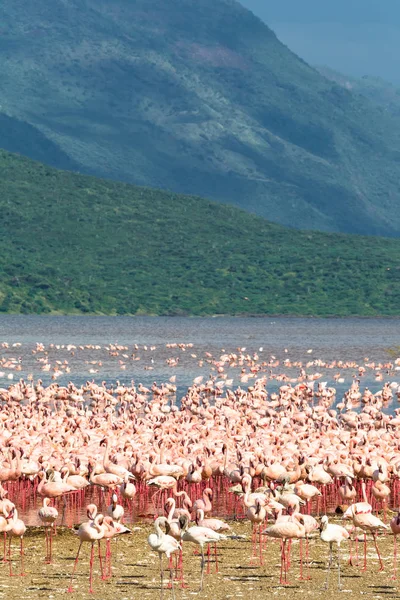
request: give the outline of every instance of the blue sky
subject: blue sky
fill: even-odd
[[[242,4],[264,20],[275,32],[281,41],[311,64],[326,65],[344,73],[358,76],[367,75],[379,76],[400,85],[399,53],[400,49],[400,0],[239,0]]]

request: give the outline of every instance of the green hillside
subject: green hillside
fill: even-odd
[[[57,170],[0,150],[0,312],[37,312],[180,315],[242,314],[365,315],[400,315],[400,240],[291,230],[231,207],[198,198],[147,189]]]
[[[237,205],[276,222],[302,228],[396,236],[400,235],[400,123],[371,103],[322,76],[279,42],[272,30],[234,0],[112,0],[46,0],[25,3],[18,0],[3,0],[0,7],[0,109],[3,114],[33,126],[60,150],[60,162],[51,148],[44,153],[28,155],[65,169],[61,159],[66,155],[80,172],[178,192],[194,194]],[[21,132],[20,146],[29,146],[29,132]],[[1,142],[6,149],[15,150],[15,139]]]

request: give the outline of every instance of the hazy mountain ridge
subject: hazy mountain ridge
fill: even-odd
[[[382,78],[372,76],[354,77],[346,75],[326,66],[318,66],[317,69],[322,75],[340,85],[353,93],[359,94],[367,98],[374,103],[388,111],[392,115],[396,117],[400,117],[400,88],[386,81]]]
[[[60,148],[82,172],[204,196],[236,204],[275,221],[299,227],[375,234],[400,235],[400,205],[399,175],[400,129],[371,105],[323,77],[288,50],[262,22],[234,1],[152,0],[116,0],[112,3],[92,0],[42,0],[39,5],[5,0],[0,8],[3,26],[0,42],[0,75],[5,84],[0,91],[0,102],[6,114],[31,123]]]

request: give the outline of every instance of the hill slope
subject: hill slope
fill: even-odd
[[[25,3],[20,0],[3,0],[0,9],[0,78],[0,103],[4,113],[32,124],[74,161],[83,172],[186,193],[198,194],[221,201],[233,203],[276,222],[305,228],[396,236],[400,234],[400,126],[380,110],[328,80],[289,51],[266,25],[234,0],[112,0],[43,0],[39,3]],[[48,152],[45,162],[54,161],[53,152]]]
[[[296,231],[274,224],[235,208],[201,199],[132,186],[56,170],[0,150],[0,312],[83,312],[117,314],[229,314],[400,315],[400,240]]]
[[[323,76],[352,92],[363,96],[367,98],[372,102],[381,107],[391,114],[396,117],[400,117],[400,89],[392,84],[379,77],[368,76],[358,77],[352,77],[334,70],[326,66],[318,66],[317,69]]]

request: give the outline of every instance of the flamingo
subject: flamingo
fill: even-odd
[[[177,480],[173,476],[167,475],[159,475],[154,477],[146,482],[148,486],[157,487],[157,492],[152,496],[152,501],[155,511],[157,507],[155,502],[156,497],[160,494],[165,490],[170,489],[176,489],[177,484]]]
[[[103,522],[106,527],[104,535],[104,539],[106,540],[105,569],[105,572],[102,579],[108,579],[112,576],[111,555],[111,545],[110,543],[111,539],[120,535],[132,533],[130,529],[120,523],[113,521],[111,516],[105,516]]]
[[[376,533],[378,529],[388,529],[388,526],[384,524],[381,520],[370,513],[357,512],[357,504],[354,504],[349,507],[354,526],[361,528],[364,532],[364,564],[362,570],[366,570],[367,562],[367,546],[366,533],[367,531],[371,532],[380,563],[380,571],[384,570],[384,567],[377,544],[376,537]]]
[[[198,509],[196,512],[196,524],[201,527],[205,527],[209,528],[218,533],[222,533],[227,531],[231,531],[230,526],[222,520],[215,518],[205,518],[203,509]],[[216,572],[218,572],[218,563],[217,550],[216,543],[214,543],[214,551]],[[209,553],[210,545],[208,545],[208,569],[209,567]]]
[[[181,536],[182,541],[186,541],[200,546],[201,550],[201,569],[200,586],[199,591],[202,591],[203,587],[204,569],[205,562],[204,551],[204,545],[218,542],[227,538],[225,536],[218,533],[207,527],[193,526],[188,529],[189,521],[186,515],[181,515],[179,518],[179,523],[182,531]]]
[[[52,559],[52,541],[53,527],[55,523],[58,516],[58,512],[56,508],[52,506],[49,506],[50,502],[49,498],[45,497],[43,500],[43,505],[38,512],[39,517],[45,527],[46,543],[46,552],[45,563],[51,563]]]
[[[26,531],[26,525],[22,520],[18,518],[18,513],[14,505],[8,514],[6,514],[6,518],[10,520],[11,519],[9,526],[6,528],[7,534],[9,537],[9,575],[12,576],[11,545],[12,537],[20,537],[20,554],[21,570],[20,575],[24,577],[24,563],[23,559],[24,555],[23,546],[23,537]]]
[[[152,550],[158,553],[160,562],[160,575],[161,599],[163,596],[163,574],[162,555],[165,554],[169,560],[173,553],[181,550],[181,544],[173,537],[162,531],[161,524],[167,526],[168,520],[164,517],[158,517],[154,523],[155,533],[150,534],[147,541]],[[174,595],[172,566],[170,569],[170,582]]]
[[[116,493],[112,493],[112,503],[108,506],[107,510],[107,514],[111,517],[114,522],[120,523],[124,515],[124,510],[123,506],[118,504],[118,498]]]
[[[205,488],[202,494],[202,498],[195,500],[192,510],[196,515],[197,509],[202,509],[205,515],[212,512],[212,504],[213,492],[211,488]]]
[[[337,543],[338,561],[338,588],[341,589],[340,570],[340,546],[343,541],[350,538],[349,532],[342,526],[335,524],[330,524],[327,516],[325,515],[321,518],[320,533],[320,537],[322,541],[329,543],[330,551],[327,575],[325,583],[325,589],[328,589],[329,580],[329,576],[333,558],[332,554],[333,544]]]
[[[93,593],[93,573],[94,551],[94,545],[97,540],[98,546],[98,553],[102,575],[104,578],[100,545],[100,541],[104,536],[106,527],[103,523],[104,518],[102,514],[99,514],[92,518],[93,514],[95,514],[94,509],[98,509],[93,505],[89,505],[87,508],[87,515],[90,520],[87,522],[81,524],[77,532],[80,542],[74,564],[73,570],[71,574],[70,583],[68,590],[68,592],[73,592],[72,584],[76,569],[81,548],[83,543],[86,542],[91,544],[90,566],[89,573],[89,593]]]
[[[282,540],[281,547],[281,560],[280,583],[282,585],[287,585],[288,559],[286,551],[287,540],[296,538],[299,539],[305,537],[306,531],[302,521],[303,515],[296,513],[291,515],[291,520],[279,521],[279,520],[261,533],[273,538],[277,538]]]
[[[132,500],[136,494],[137,490],[135,484],[129,481],[129,475],[125,474],[124,480],[122,484],[120,486],[120,492],[123,498],[128,500]]]
[[[57,482],[52,479],[53,475],[51,474],[47,480],[45,471],[40,471],[38,475],[40,482],[37,488],[38,494],[43,497],[54,498],[63,497],[63,509],[62,514],[61,525],[63,525],[66,506],[66,495],[75,492],[77,492],[77,488],[73,487],[70,485],[61,481]]]

